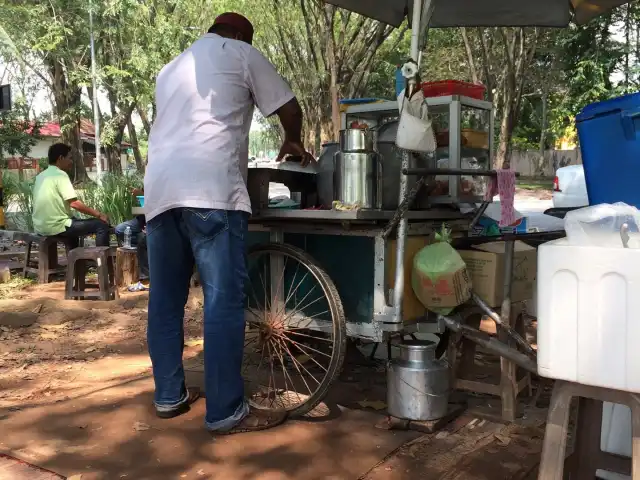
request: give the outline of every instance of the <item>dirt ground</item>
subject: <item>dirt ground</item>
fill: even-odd
[[[63,283],[27,287],[13,300],[0,300],[0,425],[4,434],[0,439],[0,451],[78,480],[125,478],[146,479],[184,478],[239,479],[317,479],[408,480],[417,478],[470,480],[527,478],[538,463],[543,430],[541,409],[525,412],[526,426],[507,426],[480,417],[472,408],[437,434],[425,435],[414,432],[386,431],[375,428],[384,418],[384,367],[367,365],[361,358],[348,359],[345,371],[325,402],[326,418],[297,419],[274,431],[214,440],[201,428],[205,405],[201,400],[187,416],[164,423],[153,416],[151,407],[153,387],[146,344],[147,293],[126,294],[116,302],[72,302],[63,300]],[[187,306],[185,329],[185,356],[188,364],[197,364],[201,349],[202,303],[200,290],[193,290]],[[480,397],[471,400],[469,404],[500,404]],[[197,382],[197,368],[187,375]]]
[[[4,409],[17,409],[71,398],[92,389],[98,384],[104,386],[149,373],[150,364],[146,346],[147,294],[125,294],[116,302],[77,302],[64,301],[63,284],[59,282],[47,285],[29,287],[21,292],[20,299],[0,300],[0,383],[0,412]],[[190,300],[186,316],[185,329],[187,358],[199,353],[201,344],[202,303],[197,291]],[[6,324],[22,319],[35,321],[31,326],[12,328]]]

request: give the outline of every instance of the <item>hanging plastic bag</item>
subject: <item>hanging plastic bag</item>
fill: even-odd
[[[410,98],[405,97],[405,91],[404,89],[398,97],[398,102],[400,113],[396,140],[396,144],[399,148],[410,151],[424,153],[430,153],[435,151],[437,146],[432,123],[428,115],[427,105],[424,99],[423,91],[419,90]]]
[[[412,287],[415,294],[420,301],[427,309],[445,314],[452,309],[466,302],[471,296],[471,281],[464,261],[455,249],[449,244],[450,238],[450,231],[443,226],[441,232],[436,235],[435,243],[425,246],[414,256],[412,274]]]
[[[640,211],[636,208],[623,203],[603,204],[588,207],[568,212],[565,218],[565,230],[569,244],[578,246],[623,247],[621,232],[623,225],[627,225],[626,230],[633,236],[637,236],[640,229]]]

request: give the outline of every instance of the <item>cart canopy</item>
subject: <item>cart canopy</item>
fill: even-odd
[[[580,25],[618,6],[629,2],[629,0],[432,0],[435,4],[430,24],[431,27],[464,27],[523,26],[566,27],[572,19]],[[324,0],[326,2],[397,27],[402,23],[408,15],[410,20],[414,0]]]

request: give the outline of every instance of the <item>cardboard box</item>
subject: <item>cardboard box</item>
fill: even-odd
[[[443,274],[434,279],[430,278],[414,268],[412,282],[413,289],[416,295],[423,305],[430,309],[454,308],[464,303],[470,298],[472,285],[466,268],[463,267],[453,273]]]
[[[504,286],[504,242],[495,242],[477,246],[470,250],[460,250],[459,253],[465,262],[471,279],[473,290],[490,306],[494,308],[502,305]],[[536,280],[537,266],[537,252],[535,248],[529,246],[522,242],[516,241],[514,249],[512,291],[511,302],[519,302],[529,300],[533,297],[533,291]]]

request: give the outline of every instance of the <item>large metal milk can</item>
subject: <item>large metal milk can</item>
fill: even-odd
[[[403,419],[422,421],[436,420],[443,417],[447,414],[450,389],[450,379],[447,361],[435,359],[436,343],[427,341],[412,341],[395,345],[399,352],[399,357],[392,359],[389,363],[387,373],[387,399],[389,415]]]

